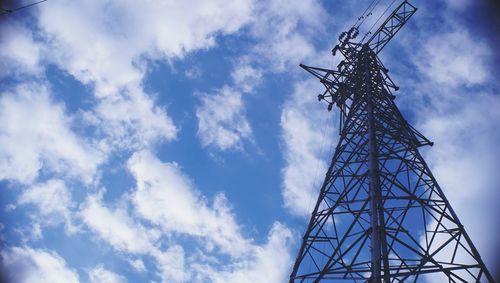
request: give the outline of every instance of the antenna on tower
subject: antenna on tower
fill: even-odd
[[[433,144],[406,121],[395,103],[392,92],[399,89],[388,75],[388,70],[377,56],[418,9],[405,0],[398,5],[373,34],[369,31],[361,41],[355,41],[360,25],[378,3],[372,2],[352,28],[339,36],[339,43],[331,50],[334,56],[341,55],[343,59],[335,70],[299,65],[318,79],[325,87],[324,93],[318,95],[318,100],[326,102],[329,112],[335,106],[340,109],[340,138],[322,186],[290,276],[290,282],[413,282],[426,277],[434,277],[443,282],[494,282],[481,257],[419,151],[420,147]]]

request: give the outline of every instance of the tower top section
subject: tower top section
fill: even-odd
[[[405,0],[394,9],[381,25],[373,34],[369,30],[359,42],[355,40],[359,34],[359,26],[372,12],[361,16],[356,24],[347,31],[341,33],[339,37],[339,42],[332,50],[332,55],[335,56],[340,53],[343,58],[337,66],[337,70],[313,67],[308,66],[301,64],[300,66],[318,78],[324,84],[326,89],[324,93],[318,95],[318,100],[327,102],[329,112],[335,104],[340,108],[344,118],[347,114],[349,107],[349,102],[353,98],[344,96],[349,85],[350,77],[352,77],[359,52],[364,48],[369,48],[376,54],[380,53],[383,49],[396,34],[408,21],[417,10],[417,8]],[[387,74],[389,70],[377,59],[383,71],[383,82],[390,94],[390,89],[397,90],[399,89]],[[370,7],[364,12],[367,13]]]

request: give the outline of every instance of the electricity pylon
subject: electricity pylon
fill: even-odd
[[[319,79],[327,89],[317,98],[327,102],[329,111],[336,105],[340,110],[340,138],[324,181],[290,277],[290,282],[414,282],[421,279],[433,279],[437,282],[494,282],[471,240],[418,150],[419,147],[433,144],[404,119],[394,101],[395,96],[390,91],[398,89],[388,75],[388,71],[376,56],[417,10],[413,5],[404,0],[390,15],[373,35],[365,42],[352,42],[359,32],[358,25],[341,34],[338,45],[333,49],[333,55],[339,51],[344,57],[337,70],[301,66]]]

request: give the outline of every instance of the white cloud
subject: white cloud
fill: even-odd
[[[497,157],[500,153],[497,148],[497,144],[500,137],[500,127],[496,121],[500,121],[500,98],[496,95],[477,93],[474,96],[465,94],[458,96],[448,95],[446,103],[447,107],[425,112],[420,117],[422,131],[435,142],[435,146],[426,152],[425,157],[449,201],[486,263],[493,263],[500,247],[500,241],[494,235],[500,228],[500,222],[496,219],[500,212],[496,200],[500,178],[496,169],[500,166],[500,162]]]
[[[30,241],[37,241],[43,239],[43,231],[40,223],[35,220],[33,223],[26,225],[21,226],[20,228],[16,228],[16,232],[20,235],[20,239],[23,244],[24,244]]]
[[[102,194],[88,196],[86,200],[82,205],[79,213],[81,218],[88,227],[117,250],[130,253],[147,254],[155,250],[154,245],[160,234],[154,229],[148,229],[144,227],[138,222],[131,218],[125,208],[119,207],[113,210],[105,206],[102,202]]]
[[[76,231],[76,227],[72,224],[71,207],[73,206],[70,193],[62,180],[53,179],[43,183],[33,185],[23,191],[19,198],[19,204],[30,204],[37,207],[37,212],[34,219],[44,224],[57,224],[63,222],[67,232],[72,233]],[[43,215],[43,218],[38,217]]]
[[[113,146],[118,145],[137,148],[162,139],[169,140],[175,137],[177,130],[170,118],[167,117],[165,110],[155,106],[153,100],[143,92],[140,83],[145,73],[147,59],[170,58],[181,57],[188,52],[213,46],[217,34],[233,33],[248,21],[251,10],[251,3],[245,0],[228,2],[222,1],[202,1],[186,3],[177,2],[147,1],[139,5],[134,1],[117,2],[109,1],[94,1],[82,3],[71,1],[62,1],[42,8],[39,19],[39,24],[51,42],[54,52],[48,55],[62,68],[66,70],[83,83],[95,85],[95,95],[103,99],[99,102],[96,112],[107,133],[111,133]]]
[[[243,140],[252,140],[252,130],[245,115],[241,92],[230,87],[226,86],[214,94],[200,94],[201,105],[197,108],[196,113],[198,120],[198,135],[203,146],[214,145],[220,150],[237,149],[243,149]]]
[[[124,207],[118,207],[114,209],[106,206],[102,201],[102,191],[100,194],[89,196],[81,208],[80,215],[87,226],[103,240],[117,250],[132,255],[148,255],[153,258],[159,275],[163,282],[185,282],[189,275],[184,269],[184,255],[182,247],[177,245],[172,245],[164,252],[159,246],[160,237],[166,236],[153,227],[145,227],[139,220],[132,217]],[[144,263],[140,260],[129,261],[136,270],[141,271],[145,271]],[[111,275],[107,272],[96,272],[94,276],[106,276]],[[93,280],[98,283],[101,280]]]
[[[421,28],[418,32],[418,43],[407,41],[403,46],[408,54],[415,54],[410,58],[417,68],[417,73],[404,74],[400,80],[406,79],[415,84],[407,90],[412,94],[403,100],[404,106],[413,112],[418,123],[416,127],[435,143],[434,147],[424,150],[424,156],[437,180],[486,264],[491,271],[498,259],[496,257],[500,248],[500,243],[497,238],[490,236],[500,229],[500,223],[494,216],[500,213],[498,207],[494,202],[497,198],[500,178],[494,168],[498,168],[500,164],[495,157],[499,155],[496,144],[500,136],[500,129],[498,125],[500,101],[497,91],[498,85],[491,77],[493,67],[493,51],[484,39],[477,37],[457,16],[460,9],[465,7],[469,1],[447,1],[448,9],[444,9],[430,21],[424,18],[418,23]],[[434,21],[446,19],[437,29]],[[449,250],[442,254],[451,258]]]
[[[136,189],[132,195],[132,200],[139,215],[144,218],[161,227],[165,233],[179,233],[194,236],[206,241],[208,251],[211,245],[216,245],[224,253],[234,256],[241,256],[248,250],[250,242],[241,235],[240,228],[235,219],[224,196],[220,194],[216,196],[211,207],[193,186],[192,182],[180,169],[176,163],[163,163],[146,150],[134,154],[128,161],[128,168],[135,178],[137,183]]]
[[[16,205],[12,204],[7,204],[4,209],[6,212],[10,212],[16,209],[17,208]]]
[[[461,10],[462,9],[466,8],[475,1],[469,0],[445,0],[446,4],[447,2],[448,7],[450,7],[453,9]]]
[[[135,153],[128,161],[128,167],[137,182],[135,190],[123,200],[133,202],[135,213],[143,219],[135,219],[122,205],[114,209],[105,206],[100,195],[89,196],[81,208],[80,216],[91,230],[117,250],[133,255],[148,255],[152,257],[157,270],[157,275],[165,282],[206,282],[206,277],[215,282],[272,282],[281,281],[287,274],[291,259],[289,248],[292,236],[290,230],[282,224],[275,223],[269,234],[267,243],[261,246],[254,244],[252,239],[248,239],[243,236],[224,196],[220,194],[215,197],[212,205],[208,205],[205,199],[194,187],[192,182],[175,163],[163,163],[146,150]],[[183,246],[175,243],[178,238],[172,235],[189,236],[195,238],[195,253],[187,256]],[[129,263],[139,272],[145,271],[144,261],[129,259]],[[226,264],[217,255],[230,255]],[[161,234],[156,227],[161,227]],[[200,244],[203,250],[197,249]]]
[[[106,138],[105,148],[109,150],[127,148],[141,148],[156,142],[174,139],[178,130],[163,107],[157,106],[151,94],[145,93],[142,84],[150,60],[181,58],[189,52],[214,46],[217,36],[236,32],[250,20],[253,5],[251,0],[225,1],[198,1],[189,3],[156,1],[146,1],[139,5],[134,1],[93,1],[79,2],[62,0],[37,6],[37,28],[24,26],[20,23],[4,27],[1,40],[5,43],[0,50],[1,61],[10,67],[2,70],[16,70],[21,73],[34,74],[42,69],[40,58],[48,63],[52,63],[84,84],[90,87],[97,99],[95,111],[90,111],[90,115]],[[36,36],[31,33],[33,29],[37,31]]]
[[[288,278],[290,268],[292,264],[292,256],[290,253],[290,247],[292,235],[289,229],[279,223],[275,223],[269,233],[266,244],[262,246],[253,246],[252,250],[248,252],[245,258],[239,261],[234,262],[230,265],[222,269],[214,268],[213,266],[202,264],[193,264],[193,268],[199,272],[202,278],[208,277],[211,282],[232,282],[236,283],[255,282],[269,283],[274,282],[285,282]]]
[[[159,270],[159,274],[162,279],[162,282],[189,282],[190,272],[186,270],[185,264],[185,260],[184,249],[179,245],[173,245],[168,248],[165,252],[158,252],[154,253],[155,258],[157,266]]]
[[[282,172],[283,176],[283,195],[284,205],[293,213],[299,215],[309,215],[312,211],[317,198],[322,179],[327,169],[328,163],[331,157],[330,146],[334,144],[336,139],[332,124],[332,112],[327,112],[325,104],[317,101],[315,94],[321,92],[322,85],[314,79],[297,83],[291,99],[284,105],[281,116],[282,140],[284,147],[284,156],[286,164]]]
[[[212,145],[221,150],[235,149],[242,150],[244,139],[253,142],[252,131],[247,119],[241,94],[252,93],[261,82],[264,72],[284,72],[297,67],[300,62],[315,53],[311,38],[321,32],[322,26],[316,19],[320,18],[326,14],[320,3],[314,0],[302,1],[293,5],[281,0],[274,0],[266,2],[257,2],[249,28],[250,34],[255,40],[255,44],[251,47],[247,55],[241,57],[233,67],[231,84],[226,84],[215,94],[209,95],[204,93],[201,97],[201,105],[197,108],[198,128],[198,134],[203,146]]]
[[[200,78],[203,74],[203,73],[202,69],[198,66],[192,66],[191,68],[187,69],[184,73],[187,78],[192,80]]]
[[[18,75],[23,73],[36,74],[40,73],[41,69],[39,65],[40,61],[40,46],[36,45],[33,38],[33,33],[27,28],[15,22],[7,21],[2,22],[2,31],[0,34],[0,76]]]
[[[270,63],[271,69],[278,72],[288,71],[291,68],[296,68],[302,60],[315,54],[315,49],[312,43],[312,38],[322,32],[322,23],[319,19],[326,18],[326,14],[320,2],[314,0],[310,0],[297,2],[292,5],[288,2],[283,0],[274,0],[261,2],[256,5],[256,15],[253,19],[251,27],[251,33],[257,42],[253,50],[257,60],[266,65]]]
[[[247,63],[243,62],[239,62],[238,64],[234,66],[231,75],[235,86],[243,92],[248,93],[252,92],[256,86],[262,82],[262,70],[254,67]]]
[[[235,32],[248,21],[251,11],[251,2],[243,0],[229,2],[223,1],[199,1],[187,3],[180,2],[146,1],[139,5],[134,1],[88,1],[84,2],[60,1],[40,7],[39,26],[51,40],[50,44],[55,48],[50,55],[62,68],[67,70],[82,82],[96,84],[98,95],[112,94],[118,92],[120,88],[131,83],[138,83],[144,71],[141,67],[141,55],[151,59],[181,57],[188,52],[213,46],[216,34],[226,34]]]
[[[34,249],[27,247],[11,247],[1,251],[3,270],[5,270],[8,281],[24,283],[34,282],[47,283],[64,283],[79,282],[78,274],[67,266],[64,259],[54,252]]]
[[[250,94],[262,81],[262,70],[253,66],[244,58],[241,58],[234,66],[231,74],[232,80],[232,86],[226,85],[212,94],[205,93],[199,94],[201,103],[196,110],[196,115],[198,119],[198,136],[201,140],[202,146],[213,146],[218,149],[223,151],[231,149],[242,150],[245,141],[253,142],[253,136],[251,127],[246,116],[243,98],[243,94]]]
[[[71,132],[71,119],[64,116],[64,108],[59,104],[51,102],[47,95],[41,97],[32,95],[25,99],[32,106],[46,101],[47,112],[56,117],[48,120],[50,125],[63,126],[35,131],[30,137],[38,142],[28,146],[26,152],[19,151],[0,159],[0,177],[33,182],[43,169],[78,177],[91,182],[104,158],[95,148],[108,150],[146,147],[158,141],[174,139],[178,130],[164,108],[155,105],[155,98],[143,90],[142,82],[150,60],[179,58],[192,51],[213,46],[218,35],[233,33],[250,21],[253,5],[250,1],[200,1],[196,3],[169,3],[158,1],[147,1],[138,5],[134,2],[95,1],[91,2],[51,1],[39,7],[37,28],[42,32],[34,37],[25,27],[19,41],[23,48],[8,58],[20,63],[24,72],[34,73],[39,70],[40,58],[68,73],[91,89],[95,97],[91,110],[85,112],[89,123],[97,126],[107,141],[94,146]],[[157,243],[159,238],[176,234],[190,235],[203,242],[206,254],[221,252],[230,255],[231,265],[226,267],[211,267],[210,276],[215,280],[274,282],[284,280],[290,263],[289,244],[291,236],[288,228],[276,223],[269,234],[267,243],[261,246],[253,244],[253,240],[244,237],[225,197],[220,193],[210,203],[198,192],[185,174],[174,163],[163,163],[144,150],[130,158],[128,165],[137,181],[137,188],[129,197],[142,219],[135,219],[124,206],[108,206],[99,194],[89,195],[81,206],[78,215],[90,230],[119,251],[135,255],[149,254],[155,259],[159,274],[165,281],[186,281],[193,276],[188,269],[193,262],[184,260],[185,249],[178,245],[172,245],[162,252]],[[254,16],[258,16],[252,31],[258,43],[253,54],[271,60],[273,70],[284,71],[286,67],[311,54],[314,49],[308,40],[313,33],[304,29],[306,36],[296,30],[299,21],[319,27],[317,20],[321,7],[313,0],[294,5],[281,1],[272,1],[269,11],[262,5]],[[252,141],[252,131],[246,117],[242,100],[243,93],[250,93],[261,80],[263,71],[249,64],[237,66],[232,74],[233,83],[239,87],[226,86],[213,95],[201,95],[202,107],[196,112],[204,117],[209,143],[224,149],[241,148],[244,140]],[[22,202],[40,205],[53,197],[68,200],[61,185],[45,183],[40,185],[27,193]],[[110,276],[103,266],[98,266],[89,273],[99,278]],[[47,205],[43,213],[52,214],[67,213]],[[22,132],[4,143],[27,140]],[[1,102],[12,106],[17,99],[2,96]],[[22,120],[26,124],[36,124],[45,121],[36,115],[33,121]],[[133,266],[138,270],[145,270],[144,262],[135,260]],[[14,159],[19,170],[14,176],[9,169]],[[41,192],[50,193],[36,203],[35,196]],[[33,109],[23,112],[21,117],[30,117]],[[146,224],[161,227],[164,235]],[[66,143],[55,145],[54,136]],[[271,32],[265,32],[266,25],[272,28]]]
[[[103,131],[110,139],[110,147],[125,148],[140,148],[148,146],[153,143],[161,141],[167,141],[175,138],[178,130],[171,119],[167,115],[166,110],[154,104],[154,100],[149,97],[139,88],[134,87],[125,91],[118,95],[110,95],[101,99],[95,110],[96,115],[94,123],[98,126],[102,127]]]
[[[492,55],[486,42],[473,38],[466,30],[457,29],[451,32],[439,33],[438,35],[426,36],[423,48],[419,49],[415,56],[411,58],[421,73],[425,75],[430,80],[450,86],[481,84],[489,78],[488,61],[491,55]]]
[[[99,265],[95,267],[88,271],[88,275],[90,279],[90,282],[97,283],[123,283],[127,282],[126,278],[122,276],[108,270],[103,267],[103,265]]]
[[[22,183],[29,183],[34,181],[42,170],[80,178],[84,182],[89,183],[94,179],[98,166],[103,159],[102,155],[71,130],[72,119],[67,116],[63,105],[52,101],[45,86],[33,84],[25,84],[17,87],[11,92],[3,92],[0,98],[0,122],[3,126],[0,130],[0,179],[16,180]]]
[[[137,259],[133,260],[131,259],[128,261],[130,264],[136,271],[141,272],[145,272],[146,270],[144,263],[141,259]]]

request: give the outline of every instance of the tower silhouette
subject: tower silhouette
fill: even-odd
[[[436,282],[494,282],[467,233],[419,152],[417,148],[433,144],[408,123],[403,117],[395,103],[391,90],[398,90],[377,55],[418,9],[404,0],[389,16],[378,29],[365,41],[353,42],[359,31],[357,24],[339,36],[339,44],[332,50],[334,57],[339,51],[344,58],[335,70],[300,65],[306,70],[318,78],[327,89],[317,97],[321,101],[327,101],[329,111],[336,105],[340,110],[340,138],[323,183],[295,262],[289,282],[411,282],[430,277]],[[372,12],[367,9],[360,20]]]

